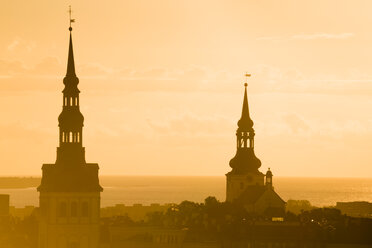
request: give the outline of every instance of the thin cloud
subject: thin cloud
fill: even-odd
[[[20,43],[20,40],[17,38],[11,42],[7,47],[7,48],[9,51],[13,51]]]
[[[295,34],[288,37],[276,36],[264,36],[256,38],[256,40],[265,41],[280,41],[301,40],[319,40],[324,39],[322,40],[339,39],[347,39],[352,37],[356,35],[353,33],[337,33],[339,34],[331,33],[315,33],[313,34]]]
[[[275,36],[264,36],[256,38],[256,40],[271,41],[275,41],[284,40],[284,39],[283,37]]]
[[[291,36],[291,39],[296,40],[307,40],[324,39],[345,39],[350,38],[354,36],[354,33],[341,33],[337,34],[327,33],[317,33],[313,34],[299,34]]]
[[[11,52],[17,50],[25,51],[30,52],[36,48],[36,46],[37,46],[35,41],[26,41],[20,38],[21,37],[17,37],[7,46],[7,50]]]

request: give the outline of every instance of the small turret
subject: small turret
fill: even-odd
[[[268,187],[272,187],[270,188],[274,187],[272,185],[272,179],[273,175],[269,167],[268,170],[266,173],[266,181],[265,185]]]

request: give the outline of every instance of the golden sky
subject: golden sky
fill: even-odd
[[[41,163],[54,163],[58,141],[57,118],[62,108],[62,80],[65,75],[68,45],[68,5],[72,4],[74,23],[73,37],[76,69],[79,79],[81,110],[85,117],[84,140],[87,161],[100,163],[100,174],[151,175],[223,175],[230,170],[228,163],[235,153],[235,133],[242,106],[244,76],[245,70],[252,74],[248,88],[250,109],[256,132],[255,150],[262,163],[261,172],[271,168],[275,176],[369,177],[372,173],[372,70],[372,24],[372,1],[304,1],[202,0],[149,0],[109,1],[87,0],[71,1],[14,0],[3,1],[0,10],[0,130],[0,175],[41,175]]]

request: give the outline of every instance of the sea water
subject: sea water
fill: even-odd
[[[153,203],[163,204],[166,203],[179,203],[185,200],[197,202],[203,202],[206,197],[210,196],[214,196],[221,201],[225,201],[225,192],[226,184],[225,177],[219,176],[154,176],[100,176],[100,182],[104,189],[101,195],[101,207],[112,206],[119,204],[131,205],[138,204],[149,205]],[[372,202],[372,178],[317,178],[273,177],[274,190],[286,201],[290,199],[299,200],[308,200],[313,205],[321,207],[324,206],[334,206],[337,202],[360,201],[368,201]],[[10,194],[10,206],[21,207],[28,205],[38,206],[38,193],[35,188],[26,188],[22,189],[0,189],[0,194]]]

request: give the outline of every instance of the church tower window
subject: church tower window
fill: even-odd
[[[66,202],[62,201],[64,202],[60,202],[59,204],[58,215],[60,217],[66,217],[67,215],[67,206]]]
[[[89,206],[88,201],[87,203],[86,201],[82,203],[82,207],[81,209],[83,218],[84,217],[89,217]]]
[[[73,201],[71,204],[71,217],[77,217],[78,213],[78,209],[77,202]]]

